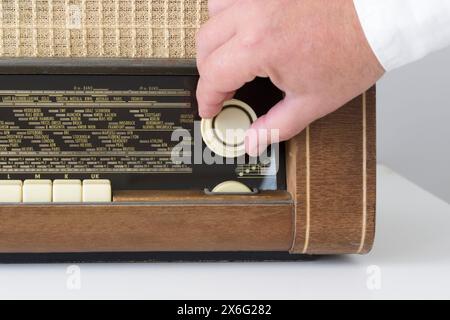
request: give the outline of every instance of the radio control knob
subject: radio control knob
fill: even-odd
[[[257,116],[253,109],[247,104],[242,101],[236,99],[232,99],[224,103],[223,109],[217,116],[212,119],[203,119],[201,125],[201,130],[203,139],[210,150],[223,157],[230,158],[239,157],[245,154],[245,140],[246,132],[257,118]]]
[[[216,186],[212,191],[212,193],[226,193],[235,194],[244,193],[242,194],[248,193],[252,193],[252,191],[249,187],[242,183],[237,181],[225,181]]]

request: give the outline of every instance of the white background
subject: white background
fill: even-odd
[[[450,53],[450,49],[436,53],[421,61],[392,72],[379,82],[378,89],[378,145],[379,161],[392,168],[406,177],[450,203]]]

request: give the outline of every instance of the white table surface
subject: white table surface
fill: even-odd
[[[312,298],[337,299],[446,298],[450,298],[450,204],[437,198],[386,168],[380,165],[378,176],[378,228],[376,245],[372,253],[366,256],[330,257],[308,262],[270,263],[208,263],[92,264],[78,265],[80,272],[80,288],[68,285],[68,264],[44,265],[0,265],[0,298],[78,299],[82,298],[155,299],[294,299]]]

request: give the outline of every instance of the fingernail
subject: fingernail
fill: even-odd
[[[199,114],[202,119],[210,119],[214,118],[214,116],[210,114],[202,112],[199,113]]]

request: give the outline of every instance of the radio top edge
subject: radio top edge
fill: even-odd
[[[80,58],[9,58],[5,57],[0,59],[0,74],[4,75],[11,74],[87,74],[91,75],[95,74],[100,75],[110,74],[125,75],[198,75],[195,59],[180,59],[160,58],[142,59],[120,58],[92,58],[88,57]]]

